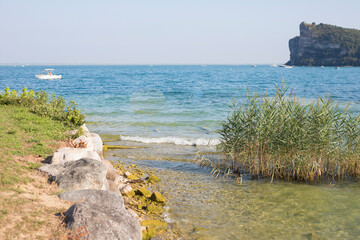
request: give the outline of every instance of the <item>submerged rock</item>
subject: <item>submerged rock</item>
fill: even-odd
[[[60,198],[68,200],[77,201],[84,200],[75,204],[66,211],[65,216],[66,227],[71,230],[74,230],[79,228],[85,226],[88,233],[80,239],[99,240],[115,239],[126,240],[138,240],[142,239],[142,234],[139,222],[136,218],[124,208],[122,196],[108,191],[94,190],[81,190],[79,191],[72,191],[60,194]]]
[[[129,179],[132,180],[136,180],[140,178],[134,174],[133,174],[129,172],[125,172],[125,176]]]
[[[155,235],[156,237],[157,233],[161,232],[167,229],[168,225],[166,222],[159,220],[146,220],[141,222],[141,226],[146,227],[145,231],[144,232],[144,239],[162,239],[160,238],[154,237]]]
[[[146,206],[146,211],[151,212],[149,213],[160,214],[162,213],[166,210],[161,206],[156,205],[153,203],[150,204]]]
[[[160,182],[160,178],[154,175],[150,175],[147,179],[148,182],[151,183],[155,183]]]

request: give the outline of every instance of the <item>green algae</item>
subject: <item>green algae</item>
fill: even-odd
[[[131,180],[136,180],[140,178],[134,174],[130,174],[126,176],[127,178]]]
[[[155,175],[150,175],[146,180],[150,183],[156,183],[160,182],[160,178]]]
[[[160,192],[156,192],[152,194],[150,198],[152,201],[160,203],[165,203],[165,199],[161,193]]]
[[[168,225],[165,221],[159,220],[146,220],[141,222],[141,226],[149,227],[154,228],[166,230],[168,226]]]
[[[101,140],[104,142],[114,142],[120,140],[118,139],[111,139],[107,140]]]
[[[127,197],[131,198],[135,195],[135,191],[133,190],[130,191],[126,193],[121,194],[124,195]]]
[[[141,222],[141,226],[143,226],[147,228],[143,234],[143,239],[145,240],[149,239],[166,230],[167,230],[168,226],[168,225],[165,221],[159,220],[146,220]]]
[[[150,204],[146,206],[146,211],[150,213],[156,214],[160,214],[164,212],[166,210],[162,207],[164,206],[160,206],[153,203]]]
[[[106,140],[104,141],[111,139],[115,139],[119,140],[120,139],[120,135],[105,134],[99,134],[99,135],[103,141]]]
[[[135,191],[136,195],[145,196],[146,198],[150,198],[152,194],[150,191],[149,191],[144,187],[141,188]]]

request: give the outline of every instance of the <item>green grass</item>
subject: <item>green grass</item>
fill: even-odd
[[[330,97],[323,98],[319,97],[315,102],[306,105],[301,104],[300,100],[291,94],[287,94],[287,86],[283,83],[280,87],[276,87],[276,96],[271,98],[267,96],[259,96],[258,94],[248,95],[246,104],[240,105],[234,100],[228,118],[222,122],[220,149],[230,159],[232,171],[240,174],[245,173],[255,177],[266,177],[264,178],[314,182],[331,179],[358,178],[360,174],[360,115],[352,115],[347,108],[341,110]]]
[[[47,117],[42,117],[30,112],[25,107],[9,105],[0,105],[0,135],[0,188],[6,186],[10,186],[16,183],[25,183],[31,181],[30,178],[23,176],[25,172],[33,171],[40,166],[38,163],[14,161],[14,156],[23,156],[32,155],[45,157],[52,154],[57,141],[66,140],[68,136],[64,133],[70,128],[61,122],[52,120]]]

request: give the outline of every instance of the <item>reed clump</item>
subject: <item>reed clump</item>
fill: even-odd
[[[287,85],[283,83],[275,88],[276,93],[275,97],[261,96],[256,93],[247,95],[245,104],[239,105],[235,99],[230,106],[231,110],[226,120],[222,122],[222,128],[219,132],[221,136],[221,143],[218,147],[231,160],[233,172],[241,174],[246,173],[254,177],[263,177],[271,179],[293,180],[311,182],[318,182],[324,180],[341,180],[347,178],[358,178],[360,173],[360,115],[355,115],[349,111],[349,103],[345,108],[341,108],[333,101],[329,95],[325,98],[318,97],[316,101],[309,104],[304,104],[290,92],[289,95]]]

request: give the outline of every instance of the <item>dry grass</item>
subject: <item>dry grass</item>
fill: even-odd
[[[47,176],[35,170],[27,173],[21,176],[32,180],[24,183],[15,184],[0,192],[0,225],[2,226],[0,230],[0,239],[65,239],[67,232],[61,220],[61,213],[68,209],[72,203],[59,199],[54,193],[58,192],[57,185],[47,183]],[[33,156],[26,157],[14,157],[13,161],[19,164],[28,163],[37,164],[45,159]]]

